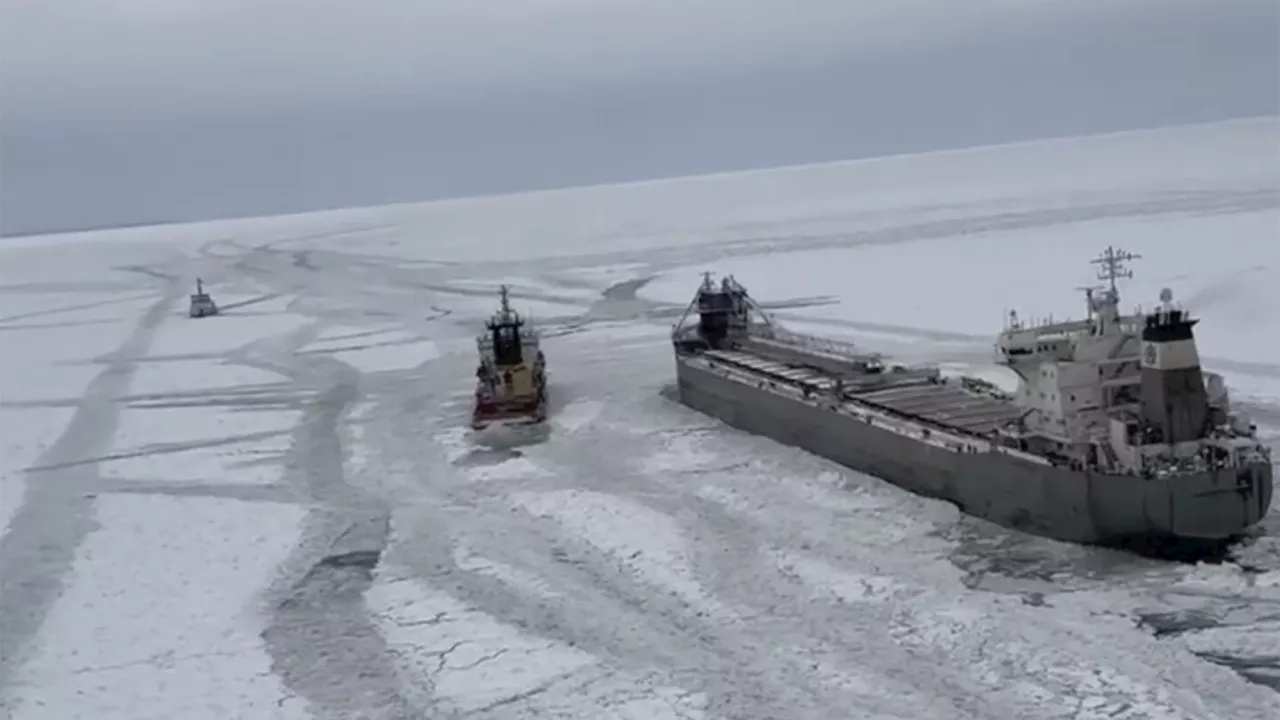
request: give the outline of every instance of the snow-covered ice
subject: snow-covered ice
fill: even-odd
[[[392,326],[373,329],[349,326],[330,326],[313,341],[299,349],[303,353],[331,355],[355,367],[362,373],[372,373],[409,370],[440,355],[440,349],[433,342]]]
[[[36,656],[14,677],[16,702],[12,710],[14,720],[85,717],[127,720],[182,718],[217,720],[230,716],[249,718],[306,718],[304,702],[291,696],[270,670],[272,665],[255,628],[262,628],[256,597],[296,540],[301,511],[240,501],[116,495],[97,499],[94,510],[101,529],[88,536],[75,561],[73,579],[49,614]]]
[[[1,707],[15,718],[372,717],[763,719],[856,718],[1269,720],[1280,716],[1280,525],[1274,515],[1221,565],[1164,562],[1010,533],[788,447],[733,431],[664,398],[673,374],[667,336],[705,270],[735,275],[790,328],[849,339],[903,360],[939,360],[946,371],[1007,380],[990,367],[991,343],[1011,308],[1026,317],[1079,315],[1094,255],[1109,243],[1142,254],[1122,288],[1126,305],[1151,304],[1164,286],[1200,316],[1201,351],[1268,436],[1280,441],[1280,347],[1267,329],[1280,312],[1268,282],[1280,273],[1280,124],[1259,120],[710,177],[472,200],[0,241],[0,416]],[[553,415],[541,431],[475,435],[465,427],[474,374],[474,338],[507,282],[516,308],[544,328]],[[198,276],[226,312],[194,321],[184,307]]]
[[[369,593],[369,604],[405,678],[433,687],[431,702],[449,712],[498,717],[553,717],[591,720],[600,716],[654,720],[699,720],[699,698],[677,688],[662,687],[646,677],[624,678],[615,669],[602,666],[597,657],[571,646],[532,637],[442,593],[407,578],[389,578],[375,583]]]
[[[539,494],[518,493],[512,499],[530,513],[556,520],[575,536],[583,539],[638,576],[661,590],[678,596],[701,611],[721,611],[695,579],[683,538],[678,526],[666,516],[637,503],[597,493],[573,491],[559,491]]]

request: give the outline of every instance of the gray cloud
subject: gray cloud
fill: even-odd
[[[300,99],[349,93],[365,95],[474,90],[481,87],[595,82],[614,77],[679,73],[711,73],[794,64],[813,64],[857,50],[930,44],[950,36],[1012,24],[1050,12],[1067,19],[1118,4],[1160,6],[1151,0],[1031,0],[453,0],[8,0],[4,8],[3,39],[7,87],[23,99],[22,108],[118,110],[247,102],[289,105]]]
[[[44,227],[271,213],[816,161],[1279,112],[1280,108],[1280,6],[1273,0],[670,0],[351,0],[7,0],[0,18],[0,230],[12,232]]]

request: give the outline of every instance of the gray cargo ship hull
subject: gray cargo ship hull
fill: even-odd
[[[1272,498],[1272,466],[1265,464],[1163,478],[1104,475],[1037,463],[999,452],[959,452],[936,446],[820,405],[818,401],[718,372],[694,357],[676,355],[679,401],[736,428],[795,446],[921,495],[951,501],[966,513],[1011,528],[1066,541],[1096,544],[1130,538],[1167,536],[1210,539],[1227,538],[1242,532],[1265,516]]]

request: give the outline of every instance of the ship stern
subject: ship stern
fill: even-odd
[[[1240,535],[1261,521],[1269,511],[1273,494],[1273,465],[1264,461],[1236,468],[1225,468],[1206,472],[1147,480],[1146,514],[1151,534],[1190,539],[1221,540]]]

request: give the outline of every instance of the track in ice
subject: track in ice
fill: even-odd
[[[350,262],[338,251],[310,252],[304,267],[287,255],[276,256],[257,250],[252,256],[258,272],[294,288],[310,288],[313,294],[330,296],[320,306],[312,299],[313,311],[327,314],[335,308],[346,317],[386,314],[419,322],[441,315],[435,308],[450,310],[445,323],[456,340],[457,364],[434,381],[419,377],[419,382],[458,386],[459,378],[469,377],[470,335],[490,309],[493,282],[484,280],[494,269],[481,265],[447,269],[469,279],[465,284],[442,276],[439,267],[408,266],[377,258],[357,258]],[[566,344],[581,341],[632,347],[632,355],[651,358],[656,377],[669,375],[668,359],[664,355],[663,328],[685,309],[679,305],[647,300],[636,292],[664,266],[636,264],[603,282],[562,283],[564,267],[535,275],[532,288],[517,287],[513,293],[519,302],[539,304],[538,319],[548,329],[553,381],[561,389],[564,379],[581,378],[586,361]],[[967,529],[962,519],[957,526],[941,532],[949,562],[963,570],[964,583],[975,588],[998,588],[1035,602],[1080,582],[1119,585],[1156,574],[1174,583],[1186,573],[1117,553],[1093,549],[1067,548],[980,527]],[[445,476],[461,471],[478,473],[500,482],[533,482],[520,473],[536,466],[538,447],[496,444],[478,446],[437,472],[422,458],[402,462],[420,473]],[[870,345],[884,344],[886,333],[898,337],[903,350],[962,362],[978,360],[982,339],[969,335],[871,323],[845,323],[843,329],[864,334]],[[446,426],[460,425],[465,415],[465,388],[459,398],[439,398]],[[609,359],[610,372],[639,380],[627,370],[628,354]],[[404,411],[419,418],[435,400],[415,397]],[[785,297],[778,304],[786,318],[814,322],[823,321],[788,311]],[[572,393],[560,393],[555,403],[565,405],[557,412],[575,408]],[[613,267],[635,258],[603,256],[593,259]],[[1270,563],[1265,552],[1252,565],[1266,569]],[[639,335],[632,341],[610,340],[619,333]],[[394,305],[396,297],[413,298],[412,304]],[[562,439],[554,432],[548,444],[558,447]],[[806,305],[823,299],[801,298],[795,305]],[[507,522],[509,509],[504,506],[496,515]],[[571,477],[573,472],[559,468],[551,474]],[[464,521],[447,524],[437,516],[432,522],[453,527]],[[708,259],[717,254],[713,248],[701,250]],[[594,399],[613,407],[618,399]],[[418,563],[433,553],[414,553]],[[445,559],[449,552],[441,548],[435,554]],[[437,337],[444,329],[436,322]]]
[[[475,457],[472,457],[472,460],[475,460]],[[616,293],[613,294],[616,295]]]
[[[320,531],[288,562],[273,598],[293,601],[274,618],[278,669],[314,706],[340,717],[345,695],[368,690],[400,706],[502,717],[625,707],[642,716],[692,717],[857,707],[867,714],[964,717],[1124,714],[1176,704],[1173,717],[1247,717],[1267,702],[1191,654],[1229,656],[1246,645],[1213,627],[1158,641],[1133,624],[1177,609],[1204,614],[1224,597],[1252,609],[1213,622],[1266,634],[1264,609],[1275,588],[1226,566],[1198,569],[1041,541],[970,523],[948,506],[925,501],[772,443],[734,433],[659,398],[672,373],[664,329],[684,307],[643,298],[644,279],[687,263],[708,263],[727,254],[717,247],[676,246],[643,252],[509,264],[414,261],[365,254],[311,235],[304,243],[255,239],[211,244],[197,261],[221,282],[243,284],[247,296],[297,296],[289,307],[335,329],[319,344],[280,336],[247,360],[278,362],[287,380],[242,401],[302,408],[287,488],[319,491],[308,505],[342,519],[344,509],[388,508],[387,527],[357,521],[343,543]],[[548,340],[557,407],[547,436],[460,446],[477,324],[492,308],[494,282],[522,269],[535,276],[516,292],[558,336]],[[1088,219],[1089,213],[1062,211],[936,224],[907,226],[896,238],[949,235]],[[829,232],[800,240],[768,227],[728,255],[895,240],[895,232]],[[935,331],[895,327],[905,351],[970,353],[964,337],[944,343]],[[388,370],[366,362],[380,351],[412,355],[426,338],[440,354]],[[157,404],[238,403],[232,398],[156,392],[136,402]],[[307,646],[339,648],[348,632],[358,641],[314,664],[306,661]],[[638,263],[605,281],[590,279],[593,264]],[[404,340],[387,340],[370,324],[398,324]],[[350,467],[335,472],[335,424]],[[883,342],[894,328],[858,329],[871,344]],[[358,662],[360,653],[395,660],[393,668]],[[1166,687],[1160,674],[1186,679],[1187,692]],[[377,501],[347,502],[350,484]],[[917,688],[893,685],[901,677],[931,679]],[[1198,713],[1188,692],[1199,692],[1207,709]]]
[[[618,326],[633,322],[672,322],[685,308],[681,305],[650,301],[636,293],[670,262],[659,252],[655,262],[645,263],[626,255],[599,255],[588,259],[606,268],[626,268],[605,287],[582,278],[585,267],[552,269],[544,274],[535,274],[535,290],[517,288],[513,294],[518,300],[553,304],[560,314],[539,316],[550,337],[581,332],[602,324]],[[350,257],[335,251],[311,251],[304,269],[308,275],[332,275],[335,270],[351,276],[341,284],[347,288],[375,283],[380,287],[419,295],[410,309],[421,307],[423,291],[437,299],[426,319],[437,317],[451,298],[477,298],[472,311],[460,311],[451,318],[459,329],[473,328],[487,310],[479,308],[493,292],[483,281],[483,273],[501,271],[490,263],[466,265],[450,264],[446,271],[472,278],[468,285],[455,285],[446,280],[427,283],[420,277],[439,273],[437,266],[406,266],[376,257]],[[784,321],[797,320],[812,325],[829,326],[856,337],[866,337],[870,346],[895,348],[908,359],[921,358],[958,362],[983,362],[989,357],[989,338],[969,334],[872,322],[813,316],[787,309],[832,301],[828,298],[775,299],[773,306]],[[1206,360],[1218,369],[1280,374],[1280,368],[1213,357]],[[1262,420],[1280,411],[1269,404],[1239,402]],[[709,258],[723,255],[722,248],[706,247],[683,251],[678,259],[686,260],[693,251]],[[1139,213],[1144,208],[1172,212],[1176,204],[1165,205],[1134,202],[1127,212]],[[1075,214],[1055,215],[1043,220],[1061,222],[1093,218],[1089,212],[1079,211]],[[962,235],[985,226],[968,224],[968,219],[945,226]],[[264,246],[252,251],[256,263],[274,257],[273,250]],[[905,242],[913,237],[888,231],[884,242]],[[386,296],[364,290],[360,293],[381,302]],[[759,247],[748,244],[743,250],[777,249],[778,244]],[[287,264],[296,270],[300,265],[292,260]],[[803,249],[809,247],[802,238],[798,245]],[[562,284],[567,275],[576,282]],[[1264,194],[1258,202],[1269,202]],[[591,300],[589,292],[600,293]]]
[[[548,496],[534,516],[559,522],[557,508],[572,506],[595,522],[578,519],[566,530],[568,539],[556,540],[532,529],[511,535],[511,503],[491,501],[495,530],[481,529],[465,511],[467,531],[481,535],[465,544],[502,567],[521,567],[525,576],[544,577],[539,587],[570,588],[559,594],[582,598],[594,608],[580,621],[594,628],[601,607],[613,609],[618,588],[601,597],[599,583],[619,584],[609,573],[622,574],[632,594],[635,576],[663,588],[678,601],[664,612],[684,611],[712,625],[771,617],[769,632],[784,633],[789,603],[799,617],[822,617],[822,612],[787,592],[802,577],[814,580],[835,565],[854,578],[844,584],[886,599],[930,591],[910,585],[923,568],[978,592],[1016,599],[1021,607],[1050,606],[1090,592],[1126,596],[1128,585],[1178,579],[1166,566],[1113,552],[1106,560],[1088,550],[1052,544],[1044,548],[1051,580],[1027,585],[1024,578],[1002,578],[997,568],[963,573],[951,557],[958,544],[945,533],[962,520],[952,509],[904,495],[873,480],[850,475],[817,460],[724,429],[645,394],[632,394],[608,384],[607,373],[626,368],[637,383],[657,390],[667,369],[660,328],[654,328],[655,343],[613,342],[602,329],[595,350],[588,332],[559,347],[583,361],[564,389],[584,396],[567,409],[590,406],[595,392],[613,392],[590,423],[554,432],[546,444],[520,447],[518,455],[494,455],[480,460],[446,423],[440,436],[456,466],[426,472],[435,477],[454,477],[463,508],[483,507],[487,498],[506,493],[525,499],[531,491]],[[676,518],[682,533],[695,549],[685,567],[694,567],[719,603],[708,603],[696,588],[644,563],[646,555],[660,560],[657,568],[681,567],[671,561],[673,542],[638,544],[639,556],[618,552],[621,542],[609,539],[610,517],[621,511],[637,524],[652,509]],[[594,638],[591,630],[575,629],[568,638],[621,661],[655,653],[656,629],[645,634],[647,647],[632,638]],[[511,613],[546,632],[562,632],[580,610],[550,620],[526,617],[526,602],[507,600],[492,611]],[[845,647],[867,646],[869,630],[848,617],[832,617],[830,621],[850,627],[850,636],[832,644]],[[617,458],[625,445],[627,457],[661,458],[640,472]],[[544,556],[557,557],[570,567],[546,576]],[[834,703],[837,690],[814,686],[806,691]],[[470,591],[483,596],[498,592],[489,580]],[[612,358],[607,370],[584,374],[583,367],[598,367],[603,356]],[[941,530],[920,518],[941,517]],[[790,549],[771,553],[759,551],[761,545]],[[762,662],[730,654],[740,663]],[[591,381],[609,389],[588,390]],[[439,575],[438,565],[421,572]],[[720,645],[718,653],[739,652]],[[606,442],[610,432],[626,433]],[[416,546],[411,557],[426,555]],[[859,510],[867,514],[851,525]]]
[[[982,566],[983,572],[972,572],[971,583],[994,586],[1002,584],[992,578],[997,575],[1007,579],[1060,576],[1078,573],[1095,577],[1102,568],[1127,566],[1126,556],[1099,548],[1085,549],[1081,557],[1065,565],[1056,557],[1058,548],[1029,537],[1008,533],[983,523],[970,522],[970,527],[955,534],[959,544],[952,556],[955,562],[972,570]],[[1127,547],[1149,558],[1169,559],[1184,563],[1208,562],[1236,566],[1248,575],[1263,575],[1280,571],[1280,525],[1274,516],[1243,540],[1214,544],[1191,543],[1157,548]],[[827,320],[825,324],[842,325],[845,330],[870,332],[869,347],[881,343],[886,332],[906,342],[908,353],[920,359],[962,361],[979,364],[989,361],[989,339],[966,334],[882,324]],[[1238,371],[1280,379],[1280,366],[1210,357],[1206,360],[1215,370]],[[1263,434],[1280,440],[1280,425],[1267,425],[1280,412],[1280,407],[1267,401],[1236,400],[1263,425]],[[1224,654],[1208,652],[1204,655],[1242,669],[1252,679],[1279,671],[1275,657],[1234,661]],[[615,283],[603,293],[602,303],[618,297],[631,309],[636,305],[635,291],[653,278],[650,274]],[[804,314],[784,311],[776,315],[824,325],[822,318],[806,318]],[[661,309],[648,316],[652,319],[666,316],[667,310]],[[1038,551],[1030,549],[1038,544],[1047,545]],[[1150,568],[1141,561],[1136,567]]]

